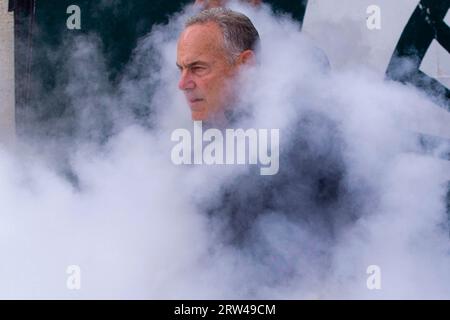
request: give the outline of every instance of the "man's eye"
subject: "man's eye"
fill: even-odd
[[[193,67],[192,70],[193,72],[198,74],[201,73],[205,73],[203,72],[207,69],[206,68],[199,66],[195,67]]]

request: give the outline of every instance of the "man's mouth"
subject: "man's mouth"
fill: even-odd
[[[203,109],[199,106],[198,107],[198,103],[204,101],[204,99],[197,98],[193,99],[188,99],[190,108],[194,111],[199,111],[199,109]]]

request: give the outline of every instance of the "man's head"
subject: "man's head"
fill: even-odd
[[[179,87],[184,92],[192,112],[192,120],[219,120],[224,117],[224,113],[233,100],[233,81],[241,66],[252,60],[254,56],[254,52],[259,41],[259,35],[249,18],[242,14],[228,9],[220,8],[214,8],[203,11],[189,19],[178,41],[177,58],[177,65],[181,72]]]

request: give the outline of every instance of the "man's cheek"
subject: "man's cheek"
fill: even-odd
[[[211,85],[208,89],[208,96],[210,104],[216,105],[220,102],[222,94],[222,88],[220,84],[215,84],[217,85]]]

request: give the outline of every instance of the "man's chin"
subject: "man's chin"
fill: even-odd
[[[206,112],[204,112],[192,111],[192,120],[195,121],[203,121],[207,119],[207,115]]]

